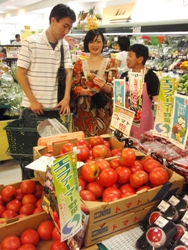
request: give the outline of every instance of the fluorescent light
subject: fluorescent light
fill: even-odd
[[[17,7],[11,6],[6,6],[7,9],[17,9]]]
[[[0,11],[0,13],[5,13],[2,11]]]

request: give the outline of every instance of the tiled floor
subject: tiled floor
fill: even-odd
[[[5,160],[7,161],[0,162],[0,185],[3,184],[5,185],[14,183],[19,182],[22,180],[21,173],[21,169],[19,163],[19,161],[11,160]]]

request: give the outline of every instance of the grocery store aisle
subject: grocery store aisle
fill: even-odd
[[[0,162],[0,185],[3,184],[5,185],[10,184],[17,182],[20,182],[22,180],[21,173],[21,169],[19,163],[19,161],[11,160],[5,160],[7,161]]]

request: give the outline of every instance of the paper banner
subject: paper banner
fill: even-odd
[[[79,189],[77,169],[77,163],[75,154],[72,152],[65,155],[55,160],[52,167],[51,167],[53,178],[58,204],[59,214],[60,218],[61,236],[61,241],[64,241],[72,237],[81,230],[81,226],[82,218],[81,214]]]
[[[174,98],[173,117],[171,124],[170,142],[182,149],[185,149],[187,137],[188,137],[188,96],[185,96],[175,93]]]
[[[123,79],[114,79],[114,105],[118,105],[122,107],[125,107],[125,80]]]
[[[172,78],[162,78],[160,81],[160,89],[158,99],[158,103],[156,108],[155,121],[153,131],[153,135],[154,135],[165,138],[169,138],[170,130],[170,126],[172,113],[173,105],[174,97],[173,99],[176,83],[176,79]]]
[[[133,120],[135,113],[135,112],[125,108],[115,105],[113,112],[112,118],[110,126],[112,130],[118,130],[122,132],[125,136],[129,137],[131,128],[132,126]]]

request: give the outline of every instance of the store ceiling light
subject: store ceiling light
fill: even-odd
[[[7,9],[17,9],[17,7],[13,6],[6,6]]]

